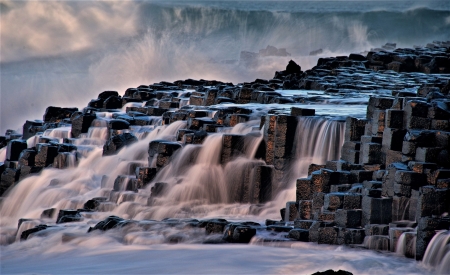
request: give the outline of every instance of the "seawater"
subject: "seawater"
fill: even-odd
[[[119,90],[121,94],[125,88],[165,80],[171,81],[186,78],[205,78],[236,82],[272,77],[275,70],[282,70],[292,57],[305,69],[312,67],[318,58],[309,56],[310,51],[322,48],[325,55],[347,54],[351,52],[361,52],[388,42],[397,42],[399,46],[423,45],[431,40],[450,40],[450,7],[448,1],[319,1],[277,2],[273,1],[175,2],[142,1],[134,2],[22,2],[6,1],[1,4],[2,41],[1,54],[1,131],[20,128],[25,119],[38,119],[48,105],[83,107],[102,90]],[[21,181],[2,202],[0,211],[1,273],[66,274],[120,273],[239,274],[308,274],[329,269],[344,269],[357,274],[430,274],[433,269],[401,256],[345,247],[300,243],[268,243],[253,242],[249,245],[201,245],[207,238],[202,231],[188,231],[164,227],[146,231],[133,227],[87,234],[87,229],[109,215],[138,220],[173,218],[204,218],[221,217],[236,221],[251,220],[263,223],[266,218],[279,219],[279,210],[285,202],[295,198],[295,179],[305,175],[308,161],[321,162],[339,158],[339,149],[343,139],[343,123],[337,119],[320,118],[300,121],[296,138],[302,140],[315,136],[324,138],[308,144],[309,151],[297,145],[297,160],[284,183],[283,189],[273,201],[261,206],[232,202],[227,184],[235,180],[231,174],[247,164],[258,165],[254,157],[254,148],[248,147],[244,159],[237,159],[227,167],[218,166],[217,148],[221,145],[221,134],[211,135],[202,146],[185,146],[172,164],[161,171],[158,177],[172,185],[171,192],[151,207],[146,206],[150,188],[134,193],[122,192],[115,202],[103,206],[102,212],[83,213],[83,221],[57,226],[37,234],[25,242],[15,241],[21,232],[42,223],[51,224],[57,218],[40,219],[42,211],[52,207],[58,209],[81,208],[86,201],[94,197],[109,197],[116,176],[128,173],[130,162],[146,162],[148,143],[158,138],[173,139],[177,129],[184,127],[183,121],[167,126],[153,125],[138,143],[124,149],[116,156],[102,158],[102,146],[105,141],[104,127],[92,127],[89,133],[78,141],[79,159],[78,165],[64,170],[46,169],[40,174]],[[253,68],[239,65],[239,51],[258,51],[268,45],[284,48],[293,55],[286,57],[273,57]],[[318,113],[331,116],[350,115],[364,117],[366,99],[359,99],[360,105],[339,109],[338,101],[331,99],[330,105],[318,106]],[[232,133],[245,134],[255,141],[260,138],[253,122],[228,129]],[[166,238],[174,234],[185,236],[180,244],[168,244]],[[31,28],[13,32],[9,27],[20,22]],[[63,131],[47,134],[56,138],[69,136],[69,130]],[[33,219],[16,228],[19,218]],[[99,114],[98,120],[108,120],[110,114]],[[216,179],[215,186],[206,186],[211,179]],[[108,175],[110,180],[102,181],[103,175]]]
[[[450,2],[446,1],[218,1],[18,1],[6,0],[1,3],[1,30],[0,69],[1,83],[0,134],[8,129],[19,130],[26,119],[40,118],[49,105],[65,107],[83,107],[95,95],[105,90],[116,90],[122,93],[126,88],[156,82],[192,78],[214,79],[235,82],[250,81],[256,78],[272,78],[275,70],[282,70],[291,58],[305,69],[313,67],[320,56],[308,56],[311,51],[323,49],[322,57],[366,51],[389,42],[397,43],[398,47],[424,46],[427,42],[450,39]],[[257,52],[269,45],[285,49],[292,55],[287,57],[270,57],[256,66],[248,68],[237,63],[241,51]]]

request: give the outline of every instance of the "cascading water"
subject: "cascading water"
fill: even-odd
[[[306,177],[308,172],[308,168],[311,163],[321,165],[325,164],[327,160],[335,160],[340,158],[340,149],[344,141],[345,127],[345,123],[341,121],[318,117],[300,117],[298,123],[295,135],[294,154],[294,161],[289,168],[289,172],[285,177],[285,181],[288,185],[286,189],[280,192],[275,199],[276,203],[272,211],[277,212],[279,208],[283,207],[287,201],[295,201],[295,183],[298,178]]]
[[[81,208],[85,202],[93,197],[101,197],[109,192],[101,188],[102,175],[108,175],[110,180],[103,187],[111,189],[116,176],[125,171],[128,166],[122,162],[139,161],[145,161],[149,141],[159,138],[164,138],[170,136],[174,136],[177,130],[185,125],[185,122],[176,122],[168,126],[159,126],[144,139],[119,152],[117,156],[102,157],[102,149],[97,147],[88,151],[85,156],[80,159],[77,167],[62,170],[56,169],[45,169],[40,175],[27,178],[20,182],[17,187],[12,189],[8,195],[2,202],[0,213],[2,217],[1,226],[14,226],[19,218],[28,218],[39,219],[43,210],[54,207],[58,210],[69,206],[67,202],[77,202],[71,208]],[[121,166],[124,168],[116,169]],[[80,143],[83,143],[82,138]]]
[[[54,141],[66,141],[77,147],[76,152],[65,152],[64,169],[46,168],[39,174],[24,179],[0,199],[0,215],[1,273],[110,273],[187,273],[254,273],[283,274],[300,272],[310,274],[328,267],[348,270],[355,273],[422,274],[429,271],[410,259],[362,250],[300,242],[285,244],[291,248],[230,245],[212,246],[199,244],[217,242],[217,234],[205,235],[205,228],[189,227],[189,220],[208,218],[227,218],[230,222],[250,220],[263,224],[266,218],[279,220],[281,207],[294,199],[296,178],[306,177],[309,163],[321,164],[339,159],[345,123],[320,117],[299,117],[293,152],[286,159],[286,169],[277,175],[277,192],[271,193],[272,202],[261,200],[256,172],[262,169],[275,169],[275,165],[266,165],[262,151],[265,136],[259,120],[239,124],[232,128],[219,127],[200,144],[185,145],[172,155],[167,166],[163,167],[157,161],[161,154],[148,158],[149,143],[158,140],[176,142],[177,130],[188,128],[186,122],[179,121],[165,126],[160,116],[144,118],[146,126],[131,125],[127,130],[108,130],[110,120],[125,114],[128,107],[159,107],[167,98],[142,102],[130,102],[120,110],[99,112],[89,131],[76,139],[71,139],[71,130],[60,128],[43,132],[27,141],[29,148]],[[396,42],[399,47],[425,44],[432,40],[449,40],[449,1],[396,1],[387,5],[385,1],[307,1],[159,1],[100,2],[84,1],[23,2],[6,0],[1,3],[1,34],[4,42],[1,49],[2,104],[0,110],[0,131],[16,127],[26,119],[37,116],[48,104],[81,106],[97,91],[114,89],[122,92],[128,87],[164,80],[171,81],[187,78],[200,78],[239,82],[257,78],[268,79],[291,59],[301,64],[303,70],[313,67],[319,57],[362,52],[389,42]],[[327,92],[275,91],[293,97],[285,100],[299,106],[298,95],[309,94],[325,100],[313,108],[321,115],[350,115],[358,101],[365,110],[366,96],[354,98],[354,93],[332,95]],[[447,273],[449,260],[448,232],[436,235],[428,248],[425,263],[441,273]],[[103,146],[113,135],[132,133],[139,140],[111,156],[103,156]],[[86,230],[111,215],[133,220],[126,226],[102,232]],[[136,182],[136,167],[159,169],[156,177],[144,188],[130,190]],[[254,111],[246,118],[255,119],[273,109],[278,114],[286,113],[288,104],[269,103],[262,107],[236,105]],[[80,209],[79,220],[61,224],[55,223],[60,209]],[[264,56],[260,51],[268,45],[284,48],[291,56]],[[223,153],[225,137],[237,135],[240,143],[227,157]],[[387,248],[388,236],[371,236],[366,241],[368,247]],[[339,67],[320,85],[352,86],[340,80]],[[189,98],[198,91],[184,90],[175,103],[181,108],[191,103]],[[404,234],[399,240],[398,254],[407,254],[407,240],[414,241],[414,236]],[[26,241],[21,241],[22,233],[42,223],[50,228],[31,234]],[[18,163],[6,161],[6,149],[0,149],[0,162],[11,168]],[[248,66],[242,52],[258,55],[256,63]],[[85,203],[94,198],[99,205],[94,211],[85,211]],[[12,27],[18,24],[30,27],[18,32]],[[307,53],[318,49],[322,50],[318,57]],[[376,94],[391,94],[390,87],[387,91],[376,90]],[[273,233],[265,226],[262,235]],[[207,118],[215,118],[214,111],[209,111]],[[355,117],[362,118],[367,114],[364,110]],[[174,247],[166,243],[180,243]]]
[[[438,274],[448,274],[450,271],[450,231],[444,230],[437,233],[432,239],[427,248],[423,259],[423,263],[425,266],[434,268]]]
[[[295,157],[295,162],[291,168],[295,174],[293,176],[297,178],[306,176],[308,167],[311,163],[322,165],[326,163],[327,160],[336,160],[340,158],[341,148],[344,141],[345,123],[341,121],[322,118],[308,117],[300,117],[296,132]]]

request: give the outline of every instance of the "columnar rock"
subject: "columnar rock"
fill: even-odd
[[[124,133],[122,134],[116,135],[112,137],[107,141],[103,147],[103,154],[104,156],[113,155],[117,153],[122,148],[138,141],[138,140],[133,134],[129,133]]]

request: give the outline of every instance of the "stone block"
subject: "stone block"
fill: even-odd
[[[318,192],[323,192],[328,193],[330,190],[330,181],[331,173],[334,171],[326,169],[321,169],[318,171],[316,171],[311,174],[312,187],[312,191],[313,193]]]
[[[434,130],[438,130],[449,131],[450,129],[450,124],[449,120],[442,120],[432,119],[431,122],[430,129]]]
[[[391,108],[394,102],[394,98],[392,97],[387,97],[371,96],[369,99],[366,116],[367,118],[371,118],[373,116],[373,112],[378,109],[379,110],[386,110]]]
[[[415,229],[409,228],[392,228],[389,230],[390,246],[390,251],[392,252],[396,252],[398,241],[401,235],[406,232],[410,232],[414,230]]]
[[[33,136],[38,132],[42,132],[43,130],[44,122],[39,120],[31,121],[28,120],[24,123],[23,128],[23,134],[22,139],[25,140]]]
[[[295,220],[294,223],[294,228],[306,229],[310,229],[310,228],[315,221],[313,220]]]
[[[290,230],[288,235],[288,239],[289,238],[299,241],[305,242],[309,242],[309,230],[305,229],[295,228],[291,230]]]
[[[189,104],[190,105],[198,106],[202,106],[204,100],[202,96],[191,95],[190,97]]]
[[[388,150],[385,153],[385,166],[388,166],[393,163],[398,162],[403,162],[403,156],[401,152],[400,151]]]
[[[343,244],[338,241],[338,233],[339,229],[336,227],[322,227],[318,229],[318,244],[328,244],[332,245],[341,244]]]
[[[6,150],[6,160],[11,161],[18,161],[21,153],[23,150],[27,149],[27,142],[24,140],[14,139],[10,141],[9,140]]]
[[[344,194],[342,193],[331,193],[329,194],[325,194],[324,201],[324,209],[331,211],[335,211],[337,209],[342,208],[344,198]]]
[[[373,172],[373,176],[372,179],[376,181],[382,181],[383,178],[386,173],[386,170],[378,170]]]
[[[344,150],[341,155],[341,159],[350,163],[358,164],[359,163],[360,155],[360,151],[358,150]]]
[[[333,171],[335,172],[331,172],[330,179],[330,183],[331,185],[335,185],[348,184],[353,183],[351,180],[351,175],[349,171]]]
[[[350,171],[350,177],[352,178],[351,181],[355,183],[361,183],[368,180],[371,180],[373,176],[374,171],[358,170],[354,170]]]
[[[286,202],[285,214],[284,219],[285,222],[292,221],[293,221],[299,218],[298,204],[295,202]]]
[[[404,111],[402,110],[398,110],[388,109],[390,110],[386,110],[385,123],[385,127],[397,129],[399,129],[403,128],[403,121]]]
[[[337,225],[337,226],[342,227],[353,228],[360,227],[361,225],[362,214],[362,210],[358,209],[359,210],[352,210],[338,209],[336,212],[335,217],[335,221]]]
[[[415,156],[417,147],[417,144],[415,142],[407,141],[403,141],[402,144],[402,154],[407,155]]]
[[[415,157],[416,161],[423,162],[432,162],[436,163],[439,155],[442,150],[442,148],[436,147],[417,147]]]
[[[364,128],[367,121],[365,120],[360,120],[356,118],[351,117],[347,117],[346,122],[345,141],[359,141],[361,137],[364,133]],[[366,117],[370,117],[372,116],[368,116]]]
[[[124,133],[122,134],[115,135],[111,137],[110,137],[103,147],[103,156],[108,156],[116,154],[124,147],[132,144],[138,141],[137,137],[130,133]]]
[[[35,164],[35,157],[37,153],[34,149],[27,149],[22,151],[19,157],[19,165],[20,167],[25,166],[34,166]]]
[[[386,197],[390,197],[394,196],[395,173],[400,170],[408,170],[407,166],[401,163],[393,163],[388,167],[384,176],[383,175],[382,195]]]
[[[3,196],[4,193],[19,180],[20,174],[20,169],[6,168],[2,173],[0,177],[0,196]]]
[[[382,160],[382,153],[381,148],[382,150],[382,145],[377,143],[363,143],[361,147],[360,158],[359,163],[364,164],[378,164],[383,163]]]
[[[305,200],[311,200],[313,196],[311,178],[300,178],[302,179],[297,179],[296,188],[296,201]]]
[[[383,133],[383,137],[382,141],[383,151],[386,152],[387,150],[402,151],[402,147],[405,134],[406,134],[406,130],[400,129],[389,128],[385,128],[385,130]]]
[[[38,144],[40,145],[35,147],[39,148],[38,152],[35,157],[35,166],[40,167],[46,167],[53,163],[54,162],[54,158],[58,155],[58,147],[50,144]]]
[[[392,210],[392,221],[396,221],[409,220],[410,218],[409,213],[410,215],[410,208],[411,200],[409,197],[403,196],[397,196],[397,195],[393,197]],[[415,217],[412,218],[415,219]]]
[[[394,183],[394,195],[396,196],[407,197],[407,198],[411,197],[411,190],[412,190],[411,186],[402,184],[400,183]]]
[[[253,182],[252,187],[253,187],[252,191],[253,197],[253,203],[264,203],[270,201],[272,198],[272,194],[274,174],[274,167],[270,165],[262,165],[254,167],[253,172],[253,178],[252,176]]]
[[[137,180],[137,187],[138,189],[142,189],[146,187],[155,177],[157,172],[157,170],[156,168],[146,167],[138,167],[135,169],[135,173]]]
[[[330,187],[330,191],[331,193],[342,192],[346,192],[350,190],[353,187],[352,184],[342,184],[338,185],[331,185]]]
[[[401,184],[409,186],[414,189],[417,190],[421,187],[425,185],[427,185],[427,179],[425,174],[419,173],[413,171],[409,171],[401,170],[395,172],[394,179],[396,183],[401,183]]]
[[[430,217],[424,217],[419,219],[418,220],[417,232],[416,245],[416,251],[415,256],[416,260],[422,260],[428,245],[436,233],[437,230],[441,230],[443,229],[447,230],[450,226],[450,219],[445,219]]]
[[[266,153],[265,160],[268,165],[272,165],[274,162],[275,137],[277,115],[266,115],[264,121],[264,130],[263,137],[266,144]]]
[[[129,176],[125,175],[118,175],[115,180],[114,182],[113,189],[115,191],[136,191],[137,188],[136,188],[131,179],[133,179]]]
[[[223,138],[222,148],[221,163],[224,164],[228,163],[231,159],[238,156],[242,154],[244,143],[244,136],[240,135],[230,134],[224,134],[222,140]]]
[[[381,235],[388,236],[389,232],[389,225],[387,224],[368,224],[364,226],[365,230],[365,235],[368,236]]]
[[[324,199],[325,193],[321,192],[314,192],[313,195],[313,209],[321,209],[324,205]]]
[[[430,216],[439,216],[445,213],[450,211],[450,189],[438,189],[434,186],[422,186],[419,191],[419,195],[417,203],[416,220],[418,220],[423,217]]]
[[[418,117],[427,118],[429,106],[431,105],[426,102],[418,100],[410,100],[405,102],[404,107],[404,117],[413,116]]]
[[[362,226],[369,224],[385,224],[391,222],[392,218],[392,198],[375,198],[364,196],[362,199],[362,209],[363,213],[362,218]]]
[[[365,236],[365,231],[364,229],[352,228],[344,228],[346,229],[341,229],[341,235],[342,233],[344,234],[343,239],[344,237],[344,244],[349,245],[361,244],[364,242]]]
[[[298,202],[299,218],[303,220],[308,220],[312,218],[312,200],[300,200]]]
[[[381,198],[382,196],[382,189],[368,189],[364,188],[361,193],[362,196],[367,196],[377,198]]]
[[[372,134],[381,133],[384,131],[385,127],[385,114],[386,114],[384,110],[374,110],[372,115],[371,124],[372,127],[371,132]]]
[[[430,129],[431,127],[431,119],[421,117],[413,116],[409,116],[404,119],[404,124],[407,129]]]
[[[326,168],[326,165],[318,165],[313,163],[308,166],[308,176],[311,176],[312,172],[318,171],[323,168]]]
[[[318,215],[317,220],[322,221],[329,222],[333,222],[334,224],[335,216],[335,212],[325,211],[324,211]]]
[[[436,185],[438,180],[443,179],[450,179],[450,169],[436,169],[438,170],[434,170],[426,171],[429,184],[432,185]]]
[[[382,188],[382,186],[383,182],[381,181],[364,181],[363,184],[364,188],[369,189],[378,189]]]
[[[315,114],[315,109],[310,109],[295,107],[291,107],[291,115],[294,116],[314,116]]]

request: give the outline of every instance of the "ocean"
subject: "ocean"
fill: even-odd
[[[231,221],[254,221],[264,224],[265,219],[280,219],[279,209],[288,201],[295,200],[295,179],[306,175],[309,163],[338,159],[344,138],[343,116],[365,117],[367,100],[366,96],[355,99],[330,99],[329,105],[317,105],[316,113],[327,118],[311,121],[307,119],[299,121],[295,138],[301,141],[312,139],[296,156],[298,161],[286,179],[286,188],[265,205],[230,202],[227,183],[239,181],[245,170],[262,162],[254,158],[261,136],[253,135],[260,122],[256,119],[208,137],[202,145],[186,145],[172,163],[159,172],[156,180],[172,185],[171,194],[149,205],[150,187],[136,192],[117,192],[114,202],[102,204],[102,210],[97,212],[83,212],[81,221],[55,225],[57,210],[82,208],[85,202],[96,197],[112,197],[116,177],[147,163],[148,143],[154,140],[173,138],[187,123],[180,121],[164,126],[156,119],[148,133],[139,136],[139,141],[113,156],[102,157],[106,127],[95,127],[77,141],[79,163],[66,169],[46,169],[39,174],[22,180],[0,203],[0,274],[310,274],[328,269],[343,269],[358,274],[435,274],[437,270],[399,254],[355,248],[296,242],[263,242],[255,238],[248,245],[234,244],[211,244],[216,236],[205,236],[203,229],[173,227],[154,222],[167,218],[186,219],[224,218]],[[1,1],[0,6],[1,39],[0,58],[0,133],[12,129],[22,133],[22,124],[27,120],[41,119],[48,106],[82,108],[102,91],[117,91],[122,95],[127,88],[159,82],[193,78],[238,83],[260,79],[270,79],[292,59],[305,71],[316,65],[318,58],[361,53],[393,42],[398,47],[424,46],[431,41],[450,41],[450,1]],[[244,155],[223,167],[218,163],[223,133],[246,135],[249,139]],[[87,233],[88,228],[110,215],[140,221],[139,225],[108,231]],[[284,49],[290,55],[269,57],[258,63],[244,63],[242,52],[258,52],[268,46]],[[24,241],[20,241],[20,233],[42,223],[54,225]],[[60,140],[70,137],[70,126],[56,131],[47,131],[44,135]],[[261,105],[248,105],[257,114],[266,112]],[[41,217],[42,212],[51,208],[57,209],[51,217]],[[39,139],[33,137],[27,141],[29,147],[35,146]],[[167,241],[172,235],[180,241],[176,244]],[[294,95],[305,91],[278,91]],[[98,117],[110,118],[112,113],[104,112]],[[0,152],[0,162],[4,161],[5,149]],[[345,100],[359,102],[345,106]]]

